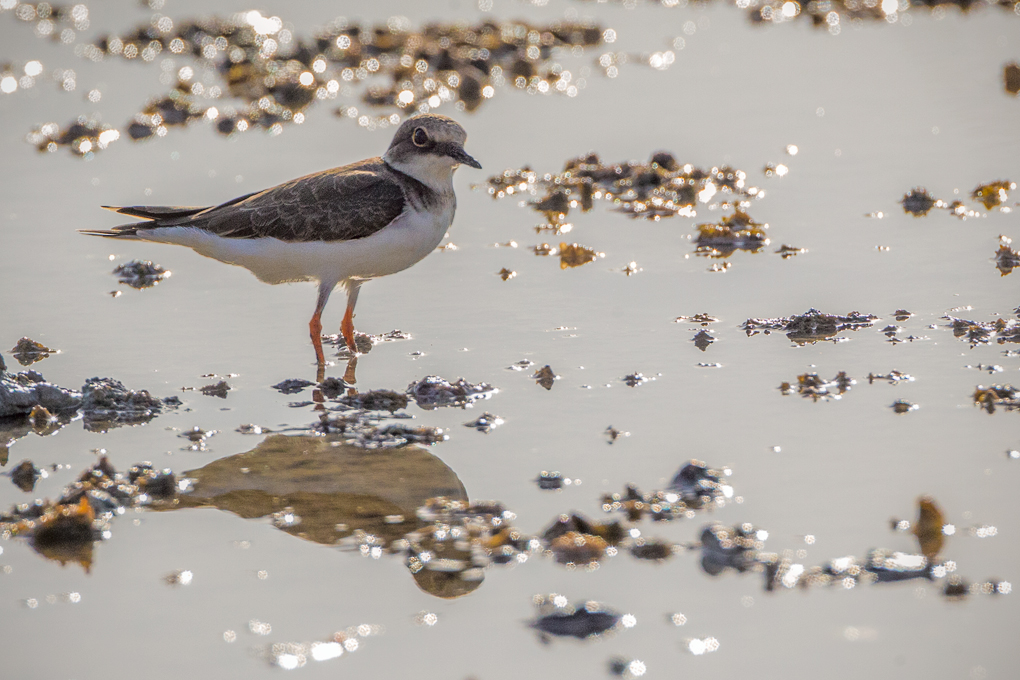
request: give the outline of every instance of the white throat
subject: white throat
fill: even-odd
[[[393,168],[409,176],[441,194],[453,193],[452,175],[454,170],[460,165],[455,163],[448,157],[424,153],[416,153],[408,157],[398,158],[388,150],[382,159]]]

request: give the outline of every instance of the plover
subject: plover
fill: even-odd
[[[248,194],[214,207],[181,207],[161,206],[103,207],[144,220],[106,230],[79,230],[90,235],[185,245],[202,255],[250,269],[261,281],[272,284],[296,281],[318,281],[318,299],[309,327],[319,366],[325,363],[321,341],[321,314],[333,289],[340,283],[347,291],[347,306],[340,330],[348,348],[356,354],[353,319],[360,287],[364,281],[398,272],[412,266],[435,249],[452,223],[457,203],[451,177],[460,163],[481,169],[481,165],[463,149],[466,133],[456,121],[441,115],[427,114],[409,118],[399,127],[384,155],[303,177],[260,192]]]

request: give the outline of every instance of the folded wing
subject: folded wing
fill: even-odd
[[[170,227],[193,227],[227,238],[250,239],[273,237],[287,242],[352,240],[367,237],[385,227],[404,211],[406,202],[401,186],[389,176],[381,159],[371,159],[359,163],[307,176],[210,208],[143,206],[116,208],[118,212],[150,220],[114,228],[109,231],[86,231],[95,235],[144,237],[145,232]]]

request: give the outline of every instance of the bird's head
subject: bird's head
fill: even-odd
[[[439,191],[451,190],[452,173],[461,163],[480,169],[481,165],[463,149],[467,134],[457,122],[448,117],[435,114],[423,114],[405,120],[397,130],[391,143],[383,158],[390,166]]]

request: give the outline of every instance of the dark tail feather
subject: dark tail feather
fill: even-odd
[[[148,223],[142,223],[138,225],[126,225],[107,230],[81,229],[77,232],[88,235],[99,236],[114,238],[121,237],[131,237],[136,235],[139,227]]]
[[[192,216],[207,209],[207,207],[177,206],[130,206],[126,207],[108,206],[102,206],[103,208],[114,211],[118,213],[151,220],[169,219]]]

